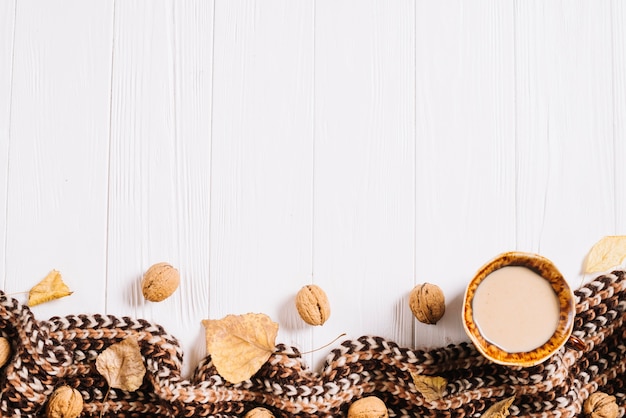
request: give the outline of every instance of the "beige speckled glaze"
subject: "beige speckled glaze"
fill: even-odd
[[[575,312],[575,307],[573,293],[562,275],[549,259],[536,254],[520,252],[508,252],[499,255],[480,268],[468,285],[466,289],[463,305],[463,324],[466,332],[479,351],[487,358],[496,363],[507,365],[522,366],[531,366],[543,362],[566,343],[570,337],[573,327]],[[474,295],[479,285],[490,273],[507,266],[516,266],[525,267],[536,273],[548,281],[558,297],[560,308],[559,321],[555,332],[547,342],[532,351],[511,353],[503,350],[485,339],[481,334],[478,327],[474,321],[472,305]]]

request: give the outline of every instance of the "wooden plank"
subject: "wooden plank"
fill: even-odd
[[[218,319],[228,314],[265,313],[280,325],[278,341],[305,350],[310,347],[310,333],[297,316],[293,299],[300,287],[311,280],[311,247],[313,148],[312,108],[313,70],[313,4],[286,0],[264,1],[262,7],[252,1],[216,3],[212,171],[210,309],[211,318]]]
[[[574,287],[578,287],[584,278],[582,272],[584,258],[591,247],[601,236],[615,233],[615,184],[612,53],[610,1],[600,1],[593,4],[582,2],[537,2],[518,3],[516,8],[517,144],[517,190],[516,201],[518,248],[543,254],[552,260]]]
[[[466,285],[480,266],[500,253],[515,248],[515,161],[514,134],[515,118],[513,27],[513,11],[510,3],[495,1],[480,2],[468,7],[461,1],[435,3],[422,1],[417,3],[416,20],[416,234],[416,283],[428,282],[438,284],[446,295],[446,314],[436,326],[415,322],[415,346],[430,347],[467,340],[461,321],[462,301]]]
[[[141,1],[116,3],[115,17],[112,92],[107,309],[109,313],[146,318],[161,324],[179,339],[185,352],[183,374],[188,374],[205,354],[203,329],[200,321],[208,314],[208,232],[211,156],[210,120],[213,2],[189,1]],[[140,286],[141,277],[150,266],[158,262],[168,262],[180,270],[181,286],[170,298],[158,303],[144,301]]]
[[[103,311],[105,282],[107,176],[112,2],[59,1],[55,3],[31,0],[19,2],[16,13],[12,86],[8,188],[6,267],[6,288],[8,292],[26,291],[53,269],[59,270],[75,294],[71,297],[34,307],[35,314],[43,318],[70,313]]]
[[[11,116],[11,95],[13,60],[15,19],[16,1],[5,1],[0,4],[0,266],[0,285],[2,289],[6,289],[6,252],[5,248],[7,227],[6,220],[7,203],[8,167],[9,149],[11,134],[10,122]]]
[[[182,298],[180,323],[185,325],[176,324],[174,328],[182,342],[185,354],[185,373],[192,370],[206,354],[205,334],[199,321],[209,315],[209,282],[210,268],[209,261],[210,243],[211,124],[214,2],[202,0],[175,1],[175,42],[176,108],[177,175],[178,239],[178,264],[187,279]]]
[[[407,0],[384,5],[374,1],[317,2],[315,28],[315,157],[313,282],[325,290],[330,300],[332,313],[325,326],[314,329],[314,346],[322,346],[344,331],[348,338],[357,338],[366,334],[383,336],[406,346],[411,340],[412,319],[406,298],[414,283],[414,259],[415,231],[414,225],[415,101],[415,20],[414,3]],[[315,354],[313,362],[317,365],[327,355],[328,349]]]
[[[624,162],[626,158],[626,4],[621,1],[615,0],[611,2],[612,30],[612,67],[613,85],[612,89],[613,95],[613,123],[614,129],[613,138],[615,149],[614,165],[615,169],[615,185],[614,189],[615,199],[615,234],[626,235],[626,166]]]

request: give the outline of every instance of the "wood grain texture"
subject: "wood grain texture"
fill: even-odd
[[[204,333],[197,322],[209,316],[210,284],[210,218],[212,81],[214,16],[214,2],[203,0],[174,1],[175,69],[175,137],[177,164],[176,189],[178,241],[174,244],[178,251],[178,264],[184,281],[180,321],[187,325],[178,335],[185,350],[185,373],[192,370],[206,354]]]
[[[20,1],[16,15],[14,48],[8,178],[8,200],[6,232],[6,291],[11,292],[27,290],[53,269],[59,270],[68,284],[75,292],[75,296],[33,308],[36,314],[43,317],[103,309],[105,284],[108,114],[111,2],[62,1],[56,2]]]
[[[348,339],[370,334],[386,337],[405,345],[411,341],[412,319],[407,299],[414,282],[414,249],[415,239],[414,216],[415,113],[414,108],[415,23],[414,2],[404,1],[383,5],[375,1],[362,1],[357,8],[352,1],[316,2],[315,31],[315,171],[313,240],[314,248],[312,282],[326,290],[330,300],[332,316],[324,326],[315,330],[313,345],[320,346],[345,331]],[[317,365],[326,353],[322,352],[315,355]]]
[[[310,346],[310,334],[295,312],[294,297],[301,286],[311,281],[311,246],[313,150],[312,106],[313,96],[313,11],[311,3],[284,0],[259,2],[249,1],[216,3],[212,169],[210,313],[212,318],[217,319],[232,313],[263,312],[280,324],[278,340],[307,350]]]
[[[517,142],[516,154],[517,188],[516,202],[518,249],[539,252],[553,261],[573,286],[579,286],[583,280],[582,263],[588,250],[601,236],[615,234],[615,179],[612,86],[613,88],[610,2],[603,1],[592,4],[584,2],[553,2],[520,2],[516,10]]]
[[[0,4],[0,267],[0,281],[2,288],[6,288],[6,245],[7,220],[6,216],[8,201],[7,191],[8,187],[8,172],[10,137],[11,100],[14,41],[16,1],[5,1]]]
[[[278,340],[306,351],[325,344],[344,331],[349,339],[366,334],[384,336],[406,346],[426,348],[467,340],[461,324],[461,303],[465,286],[480,266],[504,250],[535,251],[553,260],[574,286],[589,278],[580,272],[587,250],[604,235],[626,234],[626,58],[626,6],[619,0],[440,2],[402,0],[384,5],[373,0],[303,1],[107,0],[9,0],[0,2],[0,271],[5,291],[26,290],[53,268],[59,269],[76,294],[34,309],[38,318],[88,311],[156,320],[181,341],[185,354],[184,374],[188,375],[206,353],[201,319],[250,312],[264,312],[281,325]],[[414,285],[426,282],[438,284],[447,297],[447,313],[437,325],[422,325],[409,313],[407,296]],[[153,262],[168,261],[180,270],[182,281],[177,293],[162,303],[145,303],[140,290],[141,275]],[[331,301],[331,317],[323,327],[308,327],[297,315],[293,301],[296,292],[309,282],[322,286]],[[305,357],[316,369],[332,346]]]
[[[207,2],[142,1],[116,3],[115,14],[111,120],[107,312],[120,315],[130,314],[161,323],[187,348],[183,373],[188,373],[206,353],[203,347],[204,335],[200,321],[208,314],[208,230],[211,145],[210,128],[211,69],[213,6]],[[140,286],[141,278],[148,267],[157,262],[168,262],[180,270],[181,284],[177,292],[163,302],[153,303],[144,301]]]
[[[614,161],[615,175],[614,191],[615,205],[615,235],[626,235],[626,164],[623,163],[626,159],[626,4],[620,0],[615,0],[611,2],[612,58],[612,80],[613,124]]]
[[[500,253],[515,248],[515,177],[513,12],[510,3],[488,1],[465,8],[461,2],[417,2],[416,92],[416,281],[435,283],[441,286],[447,300],[446,313],[437,326],[416,324],[414,345],[424,347],[466,340],[461,321],[461,306],[465,288],[479,267]]]

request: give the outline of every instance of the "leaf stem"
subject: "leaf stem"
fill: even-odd
[[[102,418],[104,415],[104,411],[106,407],[106,402],[108,398],[111,388],[110,386],[109,386],[105,395],[102,402],[102,409],[100,413],[100,418]]]
[[[10,297],[11,296],[23,294],[26,294],[30,292],[28,291],[20,291],[22,292],[17,292],[7,293],[6,292],[4,296]]]
[[[301,355],[309,354],[320,350],[325,348],[329,346],[335,342],[342,337],[343,337],[347,334],[344,332],[328,343],[322,346],[306,352],[301,353]]]

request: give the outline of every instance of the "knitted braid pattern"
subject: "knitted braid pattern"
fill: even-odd
[[[241,417],[256,405],[268,408],[278,417],[345,417],[350,403],[363,396],[376,395],[387,404],[390,417],[477,417],[496,401],[516,395],[509,412],[514,416],[537,417],[582,417],[582,403],[596,390],[616,396],[620,417],[625,414],[626,348],[624,344],[626,305],[626,271],[619,270],[601,276],[575,292],[577,312],[573,334],[586,342],[586,349],[579,351],[564,347],[543,364],[525,368],[496,365],[479,354],[471,344],[463,343],[426,351],[407,349],[380,337],[366,336],[345,342],[330,352],[321,371],[314,372],[307,368],[297,348],[280,345],[270,359],[250,380],[234,385],[222,380],[207,356],[198,366],[191,380],[181,378],[182,351],[176,339],[159,326],[143,320],[101,315],[79,315],[53,318],[47,321],[37,321],[29,309],[0,292],[0,334],[12,342],[13,356],[0,371],[0,412],[3,417],[43,417],[48,398],[57,386],[65,384],[78,389],[84,398],[84,417],[132,417]],[[138,340],[147,370],[142,386],[134,393],[111,388],[109,395],[106,381],[95,369],[95,359],[101,351],[131,335]],[[410,372],[445,377],[448,382],[443,399],[429,402],[415,389]]]

